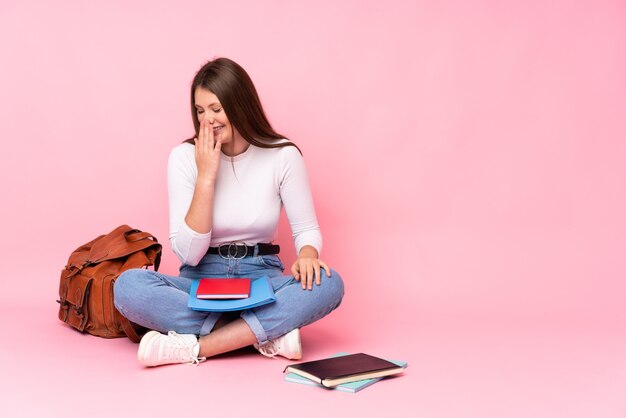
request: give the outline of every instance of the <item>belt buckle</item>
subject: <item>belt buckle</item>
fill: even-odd
[[[223,244],[218,247],[218,253],[221,258],[226,259],[241,259],[247,256],[247,251],[248,253],[247,247],[245,243],[237,242],[230,242],[232,243]],[[242,256],[236,257],[239,251],[239,247],[243,247],[244,251]],[[227,251],[225,256],[222,251],[222,250],[224,247]]]

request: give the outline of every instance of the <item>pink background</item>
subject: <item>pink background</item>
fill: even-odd
[[[206,1],[0,1],[0,167],[2,214],[0,318],[3,336],[0,346],[0,411],[3,416],[58,416],[80,412],[92,416],[111,416],[121,410],[92,406],[97,398],[127,403],[137,416],[184,415],[205,408],[208,415],[333,416],[384,412],[390,416],[459,417],[624,417],[626,381],[626,255],[626,4],[622,1],[531,2],[505,1]],[[167,240],[166,160],[170,149],[192,133],[187,94],[193,74],[206,60],[223,55],[240,62],[253,78],[273,125],[303,149],[325,240],[323,258],[344,276],[348,290],[341,309],[303,331],[305,361],[342,351],[363,352],[410,362],[406,374],[351,395],[282,382],[285,360],[269,361],[250,349],[217,358],[196,368],[177,366],[145,370],[135,361],[136,346],[125,340],[104,340],[76,334],[56,320],[58,276],[70,252],[80,244],[123,223],[154,233],[165,245],[163,272],[176,273],[178,265]],[[278,237],[286,264],[294,260],[290,234],[283,220]]]

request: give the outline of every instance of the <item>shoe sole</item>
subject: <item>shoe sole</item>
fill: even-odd
[[[138,351],[137,356],[138,360],[142,365],[147,366],[153,366],[150,364],[146,363],[145,358],[145,354],[147,350],[151,345],[154,338],[158,338],[161,334],[157,331],[152,330],[145,334],[142,338],[140,342]]]

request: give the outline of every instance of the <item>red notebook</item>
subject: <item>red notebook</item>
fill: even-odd
[[[250,278],[205,278],[200,279],[196,295],[197,299],[242,299],[250,297]]]

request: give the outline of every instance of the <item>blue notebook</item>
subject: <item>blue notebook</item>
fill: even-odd
[[[326,387],[311,380],[294,373],[288,373],[284,375],[284,380],[290,382],[303,384],[311,386],[315,386],[329,390],[337,390],[345,392],[355,393],[383,379],[382,377],[362,380],[341,384],[331,388]],[[405,361],[387,360],[405,368],[406,368],[409,364]],[[332,357],[336,357],[350,354],[345,352],[335,353]]]
[[[269,281],[268,277],[265,276],[251,279],[250,293],[250,297],[243,299],[197,299],[196,294],[199,283],[199,279],[193,279],[189,294],[188,307],[194,310],[203,311],[213,311],[220,312],[244,310],[264,305],[276,301],[273,289]]]

